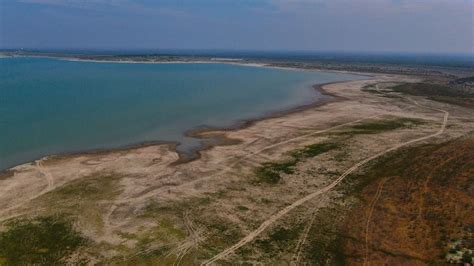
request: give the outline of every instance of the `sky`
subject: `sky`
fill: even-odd
[[[13,48],[36,49],[88,49],[117,50],[199,49],[320,51],[455,53],[474,53],[474,0],[0,0],[0,49]]]

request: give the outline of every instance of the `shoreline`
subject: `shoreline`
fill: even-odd
[[[309,71],[333,73],[349,74],[353,75],[362,76],[368,76],[370,77],[382,73],[362,72],[353,71],[345,70],[339,70],[315,68],[290,67],[273,65],[272,63],[262,63],[245,61],[244,59],[237,61],[215,60],[210,59],[196,60],[188,60],[190,61],[183,60],[161,61],[145,61],[123,60],[108,60],[86,59],[74,57],[62,56],[38,55],[8,55],[3,58],[13,58],[17,57],[26,58],[30,57],[33,58],[45,58],[73,62],[97,63],[138,64],[222,64],[242,66],[264,68],[268,68],[285,70],[296,71]]]
[[[189,123],[174,134],[204,138],[192,140],[188,147],[188,138],[177,139],[184,144],[151,142],[121,147],[48,157],[16,168],[0,175],[1,225],[5,232],[14,231],[13,225],[50,219],[63,218],[74,225],[75,233],[88,241],[76,251],[70,262],[113,263],[133,263],[143,261],[156,264],[180,261],[184,264],[205,263],[243,243],[255,252],[240,252],[223,263],[236,263],[255,261],[271,264],[277,261],[298,261],[304,263],[313,259],[311,251],[294,247],[289,254],[285,246],[298,246],[303,238],[309,247],[323,238],[331,246],[339,233],[351,236],[343,244],[348,246],[346,254],[365,254],[364,243],[350,240],[365,238],[367,222],[371,224],[387,213],[397,221],[395,225],[403,229],[418,213],[420,205],[443,214],[447,222],[436,227],[434,232],[459,226],[457,221],[470,217],[466,204],[472,201],[466,183],[470,168],[455,172],[448,170],[459,165],[469,165],[474,146],[474,110],[430,99],[430,94],[412,95],[393,89],[399,84],[415,84],[424,80],[412,76],[375,74],[373,78],[348,77],[349,81],[341,80],[325,84],[317,79],[305,84],[305,101],[286,101],[293,104],[266,110],[274,112],[238,112],[235,119],[209,119],[200,121],[221,121],[225,128],[199,126],[207,123]],[[390,252],[402,254],[432,231],[411,230],[416,237],[406,236],[410,243],[400,248],[396,239],[386,244]],[[299,236],[287,238],[268,247],[255,240],[274,239],[274,235],[284,229],[302,228],[302,220],[309,221]],[[436,247],[440,235],[434,235],[425,246],[430,248],[425,260],[438,259],[442,262],[451,242]],[[434,176],[430,168],[441,164],[445,166],[434,174],[450,173],[455,183],[445,189],[446,178],[432,180],[427,195],[425,189],[426,177]],[[385,238],[393,223],[383,223],[368,235],[374,242]],[[201,149],[194,152],[198,157],[186,164],[173,149],[188,151],[202,143]],[[415,171],[418,181],[414,183],[411,171],[390,184],[390,177],[407,167]],[[463,239],[465,232],[447,230],[446,239]],[[200,246],[183,256],[181,252],[184,241],[187,249],[190,236],[193,247]],[[403,257],[389,258],[395,265],[413,262]],[[447,189],[452,192],[433,204],[429,199],[441,195]],[[398,195],[410,190],[409,198],[420,199],[408,202]],[[371,212],[376,210],[371,217],[361,216],[361,212]],[[281,89],[294,88],[294,81]],[[318,229],[306,236],[309,227]],[[362,255],[350,262],[362,262]],[[301,261],[295,258],[302,249]],[[331,253],[324,253],[328,257],[338,256]],[[373,209],[374,201],[380,208]],[[428,161],[428,167],[420,167]],[[455,202],[457,212],[452,211]],[[470,220],[461,226],[469,226]],[[454,200],[450,195],[459,195]]]
[[[323,87],[327,85],[356,81],[354,80],[343,80],[311,85],[312,89],[324,96],[306,104],[296,106],[285,109],[272,111],[252,118],[239,120],[227,127],[213,127],[205,125],[192,128],[183,132],[183,136],[198,139],[202,141],[198,147],[188,151],[179,151],[177,147],[181,144],[179,141],[172,141],[156,140],[139,142],[108,148],[99,148],[79,150],[45,155],[33,160],[27,161],[4,169],[0,169],[0,179],[5,174],[14,170],[18,167],[26,164],[30,164],[36,161],[51,158],[63,158],[91,154],[98,154],[125,151],[158,145],[169,145],[170,152],[174,152],[178,155],[178,159],[173,165],[187,163],[201,158],[201,152],[211,149],[217,146],[229,145],[229,139],[224,136],[215,136],[207,137],[205,134],[240,130],[251,126],[260,121],[279,117],[304,111],[311,108],[322,106],[326,104],[345,100],[343,97],[335,95],[326,91]],[[130,63],[157,64],[171,64],[175,63],[186,64],[203,64],[207,63],[212,64],[226,64],[280,69],[298,71],[310,71],[340,73],[356,75],[366,78],[360,80],[368,80],[373,79],[381,74],[373,73],[364,73],[345,71],[330,71],[315,69],[305,69],[289,67],[281,67],[264,64],[227,62],[211,61],[198,61],[152,62],[120,61],[77,59],[71,58],[37,55],[19,55],[9,57],[32,57],[49,58],[59,60],[100,63],[122,63],[126,64]]]
[[[180,157],[174,164],[186,163],[201,158],[201,152],[211,149],[217,146],[223,146],[227,144],[220,145],[218,144],[230,140],[227,136],[207,137],[204,135],[215,133],[217,134],[231,131],[235,131],[249,127],[261,121],[274,118],[282,117],[288,115],[293,114],[335,102],[344,101],[344,97],[333,94],[325,90],[323,87],[328,85],[355,81],[353,80],[349,81],[341,81],[318,84],[312,85],[312,89],[320,93],[324,97],[311,103],[297,106],[282,110],[273,111],[255,118],[245,119],[238,121],[233,125],[226,127],[215,127],[205,126],[188,130],[184,132],[184,136],[205,140],[217,141],[217,144],[213,144],[207,145],[204,143],[197,148],[192,150],[189,159],[186,155],[176,151]]]
[[[345,80],[319,84],[315,84],[311,86],[313,90],[320,93],[323,97],[310,103],[293,107],[287,109],[270,112],[253,118],[240,120],[228,127],[223,127],[199,126],[183,132],[184,136],[198,139],[202,141],[199,146],[187,152],[178,151],[177,147],[181,144],[179,141],[168,141],[158,140],[141,142],[109,148],[100,148],[58,153],[54,154],[45,155],[33,160],[27,161],[5,169],[0,169],[0,179],[3,176],[15,171],[16,168],[26,164],[30,164],[36,161],[51,158],[56,158],[60,159],[74,156],[78,156],[92,154],[105,154],[114,152],[127,151],[151,146],[168,145],[169,151],[177,153],[178,159],[172,163],[174,165],[187,163],[201,158],[201,152],[212,149],[213,147],[229,145],[233,145],[235,140],[230,139],[225,136],[214,136],[206,137],[205,134],[210,134],[214,133],[219,135],[219,132],[235,131],[249,127],[260,121],[279,117],[304,111],[308,109],[319,107],[334,102],[345,101],[344,97],[333,94],[325,90],[323,87],[332,84],[344,83],[351,82],[355,80]],[[367,80],[373,79],[376,75],[367,76]]]

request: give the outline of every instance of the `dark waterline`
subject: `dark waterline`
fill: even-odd
[[[345,80],[360,79],[364,77],[347,74],[288,70],[220,64],[133,64],[74,62],[43,58],[2,58],[0,65],[0,169],[4,169],[51,154],[119,147],[136,143],[159,140],[180,142],[180,150],[191,150],[200,145],[200,140],[186,137],[182,134],[190,129],[205,125],[215,127],[228,127],[242,120],[263,116],[270,113],[317,101],[323,96],[311,89],[310,85]]]

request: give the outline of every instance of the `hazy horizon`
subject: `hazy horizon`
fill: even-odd
[[[416,0],[412,1],[400,0],[338,0],[334,1],[314,0],[250,0],[234,1],[225,0],[181,1],[160,0],[156,1],[142,0],[9,0],[0,2],[0,49],[67,50],[107,50],[120,51],[153,50],[266,51],[271,52],[290,51],[294,52],[391,53],[456,54],[474,54],[473,2],[469,0]]]
[[[179,49],[173,48],[158,48],[154,49],[150,48],[138,48],[134,49],[120,48],[116,48],[112,47],[108,48],[92,48],[68,47],[42,48],[6,47],[0,47],[0,51],[19,52],[57,53],[84,54],[106,54],[116,55],[127,54],[133,55],[152,54],[158,54],[169,55],[173,54],[178,55],[186,55],[190,54],[203,55],[222,54],[222,55],[235,53],[236,54],[267,54],[310,55],[354,55],[369,56],[373,55],[388,56],[392,55],[409,56],[474,56],[474,51],[460,52],[446,52],[442,51],[438,52],[408,51],[367,51],[345,50],[322,50],[274,49],[262,50],[264,49],[237,49],[215,48],[198,49],[188,48],[183,48]]]

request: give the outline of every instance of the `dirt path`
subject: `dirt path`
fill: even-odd
[[[46,178],[47,182],[47,187],[43,190],[46,191],[50,191],[54,186],[54,179],[52,175],[44,166],[42,160],[38,160],[36,165],[39,172]]]
[[[186,186],[192,186],[199,182],[205,181],[226,173],[232,171],[237,164],[247,159],[260,154],[263,152],[282,145],[332,130],[345,126],[363,121],[364,120],[377,117],[379,115],[375,115],[365,118],[359,119],[324,129],[305,134],[279,142],[267,146],[259,150],[250,153],[237,159],[234,163],[222,169],[218,172],[209,176],[201,178],[173,187],[174,189]],[[104,226],[109,234],[115,225],[111,225],[110,218],[116,209],[122,204],[131,204],[141,202],[155,196],[160,193],[166,192],[171,188],[167,187],[162,187],[134,198],[130,198],[114,201],[113,204],[105,214],[103,219],[104,223]],[[0,217],[15,209],[16,209],[29,202],[54,189],[54,179],[52,175],[44,166],[42,160],[38,160],[36,163],[37,170],[44,176],[47,182],[47,187],[37,194],[21,202],[1,211],[0,213]],[[0,222],[16,217],[18,214],[0,218]],[[127,220],[121,222],[118,226],[127,223]]]
[[[381,181],[378,187],[373,200],[372,201],[369,208],[365,230],[365,255],[363,264],[364,266],[368,265],[369,245],[369,234],[370,224],[372,217],[376,204],[379,199],[383,189],[383,187],[388,178]]]
[[[364,118],[341,124],[335,126],[305,134],[292,138],[279,142],[269,145],[259,150],[252,152],[246,155],[239,158],[232,164],[220,170],[216,173],[209,176],[193,180],[172,188],[177,188],[185,186],[191,186],[199,182],[205,181],[233,170],[235,166],[246,159],[250,158],[270,149],[292,142],[332,130],[369,119],[377,117],[378,115],[368,117]],[[122,203],[127,203],[139,201],[152,197],[159,193],[169,189],[169,187],[164,188],[160,188],[156,190],[149,192],[138,197],[125,199],[115,202],[119,204]]]
[[[257,150],[239,158],[232,164],[220,170],[216,173],[209,176],[196,179],[179,185],[172,188],[173,189],[179,188],[187,186],[192,186],[200,182],[205,181],[232,171],[236,165],[245,160],[252,157],[260,154],[263,152],[282,145],[295,141],[330,131],[335,129],[353,124],[369,119],[375,118],[380,115],[374,115],[365,118],[359,119],[353,121],[340,124],[335,126],[320,130],[305,134],[292,138],[279,142],[266,146],[261,149]],[[113,202],[113,204],[103,218],[104,222],[105,228],[109,228],[115,226],[110,223],[110,218],[119,205],[124,204],[131,204],[141,202],[155,196],[160,193],[167,192],[170,190],[170,187],[163,187],[148,192],[137,197],[118,200]],[[126,220],[117,225],[125,224],[127,222]]]
[[[418,224],[423,223],[422,219],[424,206],[425,202],[425,197],[428,192],[429,188],[429,184],[432,178],[434,172],[435,173],[440,168],[444,166],[444,163],[441,164],[436,166],[431,169],[429,175],[428,174],[423,184],[423,188],[418,197],[418,202],[417,207],[418,209],[416,219],[415,219],[411,222],[413,226],[420,225]]]
[[[444,116],[442,124],[439,130],[435,133],[399,144],[393,147],[378,153],[361,161],[350,168],[329,185],[306,196],[298,200],[271,216],[258,227],[257,229],[250,233],[235,244],[216,255],[212,258],[202,263],[202,265],[210,265],[216,261],[224,258],[246,244],[252,241],[271,225],[292,210],[306,202],[314,198],[331,190],[341,182],[350,174],[362,166],[375,159],[385,154],[411,144],[429,139],[440,135],[444,133],[450,113],[444,110],[432,108],[425,106],[419,104],[416,100],[410,99],[417,105],[426,108],[438,111],[444,113]]]
[[[308,236],[313,223],[316,217],[316,211],[312,213],[310,220],[304,229],[302,237],[299,240],[296,247],[296,251],[292,259],[295,265],[298,265],[300,260],[303,248],[305,243]]]
[[[177,257],[173,263],[173,265],[179,266],[184,256],[190,252],[190,250],[197,248],[201,242],[205,240],[204,231],[202,228],[196,226],[190,218],[189,212],[186,212],[183,218],[185,227],[187,232],[187,236],[185,240],[178,244],[176,248],[169,253],[169,255],[173,254]]]
[[[46,181],[46,187],[43,189],[37,194],[30,197],[23,201],[16,204],[5,209],[0,212],[0,217],[9,212],[22,206],[22,205],[27,203],[54,189],[55,188],[54,183],[54,179],[51,173],[44,167],[43,162],[42,160],[38,160],[37,162],[36,160],[36,168],[40,174],[44,176]],[[0,222],[16,217],[19,214],[14,214],[16,215],[11,215],[0,218]]]

